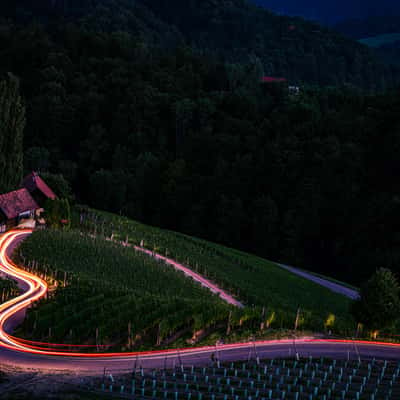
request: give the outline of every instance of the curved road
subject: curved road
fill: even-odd
[[[61,351],[38,346],[33,346],[24,341],[10,335],[10,330],[20,318],[22,313],[35,301],[44,296],[47,291],[47,284],[38,277],[20,269],[9,260],[7,254],[15,244],[19,240],[29,232],[25,231],[12,231],[0,237],[0,271],[17,281],[25,287],[25,292],[18,297],[0,305],[0,362],[6,364],[27,368],[56,371],[57,370],[71,370],[97,374],[102,373],[105,367],[109,371],[131,370],[134,365],[140,365],[146,368],[157,368],[168,367],[178,363],[188,365],[209,363],[212,353],[222,361],[245,359],[258,357],[263,358],[273,358],[293,356],[326,356],[334,358],[375,358],[400,360],[400,345],[371,342],[336,340],[323,340],[308,338],[293,340],[271,341],[262,341],[176,350],[157,351],[136,353],[99,353],[87,354],[76,352]]]

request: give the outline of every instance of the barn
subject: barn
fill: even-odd
[[[21,189],[0,195],[0,233],[2,233],[9,229],[18,225],[21,220],[34,217],[36,212],[39,208],[38,205],[26,188]]]
[[[23,179],[21,186],[27,189],[33,198],[39,205],[44,206],[46,200],[50,199],[51,200],[55,200],[57,196],[55,194],[52,190],[46,183],[38,174],[37,172],[32,172]]]

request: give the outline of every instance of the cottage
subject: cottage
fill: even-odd
[[[26,219],[33,218],[39,207],[38,205],[26,188],[23,188],[12,192],[0,195],[0,233],[4,232],[8,229],[12,228],[18,225],[22,219]]]
[[[50,199],[51,200],[55,200],[57,196],[55,194],[40,176],[36,172],[32,172],[23,179],[21,186],[27,189],[33,198],[39,205],[44,206],[46,200]]]

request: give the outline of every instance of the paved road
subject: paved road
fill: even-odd
[[[74,371],[87,374],[101,374],[105,368],[113,372],[131,370],[135,364],[144,368],[151,369],[169,367],[182,364],[187,366],[194,365],[206,365],[210,363],[212,353],[222,361],[249,360],[257,357],[265,359],[295,357],[296,353],[301,357],[318,357],[322,356],[337,359],[373,359],[400,360],[400,348],[386,345],[346,342],[331,342],[324,340],[300,339],[295,342],[290,340],[237,344],[214,347],[209,347],[168,352],[151,352],[147,354],[122,354],[109,357],[74,357],[33,354],[12,350],[0,349],[0,362],[8,365],[50,371]]]
[[[312,281],[331,290],[332,291],[338,293],[347,297],[354,300],[359,297],[359,292],[356,290],[350,288],[328,280],[324,279],[302,270],[289,266],[281,264],[276,264],[289,271],[310,281]]]
[[[185,365],[200,365],[209,363],[212,353],[222,361],[241,360],[258,357],[263,358],[293,357],[296,353],[300,356],[323,356],[335,358],[374,358],[400,360],[400,345],[368,342],[359,342],[335,340],[320,340],[309,338],[303,338],[295,340],[269,341],[263,341],[187,349],[133,353],[95,354],[71,353],[64,351],[56,351],[32,346],[11,336],[7,331],[7,327],[11,326],[19,319],[18,315],[26,310],[32,302],[44,296],[47,290],[47,284],[39,278],[13,265],[7,257],[7,253],[14,244],[28,233],[15,231],[0,236],[0,271],[24,283],[27,289],[24,294],[0,306],[0,362],[8,365],[52,371],[64,370],[97,374],[102,373],[105,367],[109,371],[119,371],[132,369],[135,364],[148,368],[157,368],[168,367],[181,363]]]

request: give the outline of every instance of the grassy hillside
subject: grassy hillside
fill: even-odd
[[[144,225],[129,219],[117,216],[113,214],[91,210],[87,213],[81,213],[81,228],[90,231],[107,236],[129,241],[168,256],[188,265],[196,271],[216,282],[249,305],[281,307],[294,312],[300,307],[322,313],[327,310],[336,314],[345,314],[349,302],[341,296],[306,280],[284,271],[273,263],[261,258],[229,248],[174,232],[159,229]]]
[[[111,214],[89,210],[76,215],[76,229],[71,231],[48,230],[35,232],[21,246],[15,257],[30,270],[43,276],[54,290],[47,300],[42,301],[30,311],[18,334],[32,340],[94,345],[99,344],[108,345],[102,349],[143,349],[162,346],[187,345],[187,339],[195,337],[200,340],[199,331],[212,334],[213,341],[223,336],[225,340],[233,340],[251,334],[261,337],[270,334],[272,330],[293,329],[297,311],[300,306],[299,329],[319,331],[330,329],[339,333],[351,332],[353,322],[347,311],[349,303],[347,299],[315,284],[284,271],[272,263],[257,257],[195,238],[151,227]],[[141,245],[182,262],[215,282],[235,295],[247,305],[244,309],[235,309],[225,304],[217,297],[173,269],[118,243],[122,240]],[[102,236],[112,236],[115,242],[106,241]]]
[[[317,329],[323,329],[323,323],[331,312],[339,318],[338,323],[343,322],[349,318],[347,312],[349,303],[347,299],[305,279],[291,274],[265,259],[206,241],[171,231],[167,231],[141,224],[135,221],[109,213],[91,210],[82,210],[76,222],[81,230],[110,237],[143,246],[156,252],[167,255],[189,266],[194,270],[209,278],[236,296],[249,306],[264,307],[270,312],[276,309],[282,309],[294,315],[299,307],[303,310],[304,324]]]
[[[30,311],[21,331],[28,338],[43,341],[80,344],[112,344],[111,348],[118,349],[141,348],[161,343],[174,333],[189,327],[194,331],[212,325],[214,321],[228,317],[229,308],[221,300],[173,269],[157,262],[149,257],[100,238],[95,239],[76,231],[66,232],[50,230],[36,232],[24,242],[19,252],[19,260],[25,260],[27,267],[31,266],[33,260],[41,266],[34,266],[34,271],[43,275],[52,287],[58,286],[54,296],[38,304],[37,308]]]
[[[58,287],[49,298],[30,311],[19,333],[29,339],[54,342],[113,345],[107,348],[127,350],[186,344],[189,338],[201,339],[199,331],[212,335],[212,341],[222,337],[226,340],[233,340],[251,334],[261,337],[270,334],[272,330],[293,329],[297,311],[300,307],[299,329],[321,331],[329,329],[342,334],[350,333],[354,324],[348,313],[349,300],[313,283],[289,273],[269,261],[242,252],[188,236],[143,225],[132,220],[107,213],[84,209],[76,214],[75,229],[70,231],[45,230],[33,233],[22,245],[15,257],[28,268],[46,278],[50,285]],[[246,304],[245,309],[236,309],[223,303],[220,299],[170,267],[137,252],[133,248],[121,246],[121,241],[137,244],[184,263],[221,286]]]

